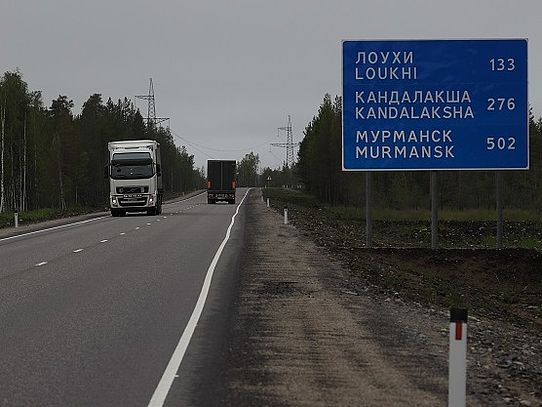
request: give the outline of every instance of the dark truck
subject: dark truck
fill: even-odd
[[[207,191],[208,203],[213,204],[219,201],[225,201],[231,204],[235,204],[236,180],[235,182],[236,170],[236,160],[208,160],[207,170],[208,180]]]

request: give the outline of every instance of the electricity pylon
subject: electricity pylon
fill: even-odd
[[[291,116],[288,114],[288,122],[287,126],[278,128],[278,134],[279,138],[282,130],[286,132],[286,142],[274,143],[270,143],[271,146],[284,148],[286,149],[285,154],[285,165],[292,169],[295,159],[295,148],[299,146],[299,143],[293,143],[293,136],[291,120]]]
[[[171,119],[168,117],[156,117],[156,108],[154,91],[152,78],[150,78],[149,90],[147,95],[136,95],[135,98],[147,101],[148,106],[147,113],[147,117],[143,119],[145,120],[148,126],[152,125],[154,127],[163,122]]]

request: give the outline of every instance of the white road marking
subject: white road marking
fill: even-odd
[[[151,226],[151,223],[146,223],[147,226]]]
[[[56,230],[72,226],[77,226],[92,222],[110,217],[108,214],[107,216],[103,216],[95,218],[77,222],[75,222],[48,228],[38,230],[17,235],[0,239],[0,242],[9,240],[21,237],[26,236],[42,233],[48,231]]]
[[[167,216],[163,216],[163,219],[167,219]]]
[[[135,230],[139,230],[140,228],[138,225],[135,229]]]
[[[81,249],[77,249],[72,252],[74,253],[78,253],[83,251],[85,249],[79,248]]]
[[[125,232],[121,232],[120,235],[122,236],[126,234]]]
[[[34,266],[36,267],[40,267],[45,265],[49,262],[44,261],[39,263],[38,263]]]
[[[21,234],[4,238],[0,238],[0,242],[15,239],[21,237],[33,235],[49,231],[61,229],[74,226],[78,226],[108,218],[111,218],[111,215],[107,215],[94,218],[76,222],[66,224],[47,228]],[[199,194],[193,196],[189,198],[174,202],[170,203],[165,203],[164,206],[171,205],[187,201],[200,196],[207,193],[204,191]]]
[[[177,201],[169,203],[164,203],[163,206],[173,205],[179,203],[185,202],[189,200],[193,199],[207,193],[207,191],[204,191],[200,193],[191,197]]]
[[[227,243],[237,215],[240,207],[243,203],[250,189],[248,189],[237,207],[235,212],[231,219],[231,223],[227,229],[225,237],[216,252],[207,271],[203,285],[198,299],[196,305],[173,354],[158,384],[147,407],[162,407],[164,403],[182,361],[202,312],[209,292],[211,282],[216,266]]]
[[[156,222],[160,222],[160,219],[156,219]]]
[[[101,240],[100,243],[103,243],[108,242],[108,239],[103,239],[105,240]]]

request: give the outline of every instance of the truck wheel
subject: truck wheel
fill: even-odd
[[[114,209],[111,209],[111,216],[114,217],[118,217],[120,215],[118,210]]]
[[[147,215],[152,216],[158,215],[157,214],[157,208],[155,207],[152,208],[147,210]]]

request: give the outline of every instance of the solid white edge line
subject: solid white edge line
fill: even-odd
[[[184,199],[178,200],[180,201],[176,201],[169,203],[164,203],[163,206],[167,206],[172,205],[179,203],[185,202],[192,199],[200,196],[207,193],[207,191],[204,191],[200,193],[191,197]]]
[[[227,243],[237,215],[239,210],[250,190],[250,187],[246,192],[238,206],[232,218],[224,239],[218,248],[212,260],[207,272],[198,300],[191,316],[165,370],[158,384],[147,407],[162,407],[168,394],[184,356],[201,315],[209,292],[211,282],[216,266]]]
[[[82,221],[75,222],[57,226],[38,230],[8,237],[0,239],[0,242],[9,240],[21,237],[32,235],[45,232],[64,228],[72,226],[77,226],[81,225],[102,219],[109,218],[110,214],[105,216],[103,216]]]

